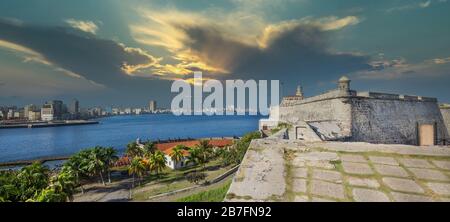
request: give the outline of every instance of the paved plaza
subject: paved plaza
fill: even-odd
[[[450,147],[423,147],[400,145],[381,145],[362,143],[321,142],[313,143],[303,143],[299,141],[266,138],[253,141],[239,170],[234,179],[225,201],[268,201],[325,202],[334,201],[345,202],[349,201],[366,202],[431,202],[450,201]]]

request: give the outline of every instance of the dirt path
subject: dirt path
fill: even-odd
[[[161,197],[150,200],[148,201],[151,202],[173,202],[177,200],[178,199],[192,195],[197,193],[202,192],[213,189],[218,188],[222,186],[233,178],[234,174],[232,174],[217,183],[216,183],[206,186],[201,186],[191,190],[183,192],[168,196]]]
[[[79,193],[74,195],[74,202],[120,202],[133,201],[129,199],[130,195],[130,188],[132,185],[132,178],[125,178],[120,180],[113,182],[104,186],[100,183],[96,183],[90,184],[85,186],[85,190],[84,194]],[[222,180],[216,183],[206,186],[201,186],[192,190],[187,191],[168,196],[160,197],[148,201],[155,202],[169,202],[174,201],[180,198],[184,197],[200,192],[211,189],[217,188],[223,185],[225,182],[230,180],[234,175],[233,173]],[[143,187],[142,189],[153,189],[159,184],[153,184],[147,187]]]
[[[130,189],[132,182],[132,178],[126,178],[120,180],[104,186],[100,183],[89,184],[85,188],[84,194],[80,193],[74,195],[74,202],[116,202],[129,201]]]

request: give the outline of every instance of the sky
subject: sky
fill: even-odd
[[[294,94],[297,85],[302,85],[306,96],[312,96],[335,88],[337,79],[344,74],[352,80],[352,88],[358,90],[436,97],[441,102],[450,102],[450,0],[339,0],[189,0],[107,0],[103,1],[81,0],[76,1],[60,0],[1,0],[0,5],[0,105],[12,105],[39,104],[52,99],[70,100],[76,97],[82,106],[146,106],[149,100],[156,100],[162,106],[169,107],[171,99],[177,94],[169,92],[172,81],[181,79],[190,82],[194,71],[202,71],[204,78],[222,80],[233,79],[280,80],[282,95]]]

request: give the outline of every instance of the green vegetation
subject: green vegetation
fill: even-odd
[[[183,151],[188,149],[183,145],[177,145],[172,151],[170,154],[172,161],[177,162],[175,163],[182,161],[184,157],[184,155]]]
[[[281,123],[278,123],[277,127],[270,130],[271,134],[274,134],[278,132],[283,129],[289,129],[293,126],[291,124],[283,122],[279,122]]]
[[[261,138],[261,136],[260,132],[256,131],[257,132],[252,132],[245,135],[239,140],[235,142],[234,147],[226,150],[224,149],[217,154],[221,158],[223,165],[228,166],[226,165],[235,164],[240,164],[240,163],[244,157],[247,150],[252,140]]]
[[[200,141],[197,146],[189,148],[182,146],[176,146],[170,155],[171,159],[176,162],[183,161],[187,150],[187,162],[191,162],[196,165],[178,170],[167,169],[165,154],[157,149],[154,143],[148,142],[141,148],[137,143],[133,142],[127,145],[126,155],[132,160],[130,166],[112,167],[118,159],[116,150],[110,147],[95,147],[83,150],[72,156],[59,171],[51,171],[40,163],[35,163],[16,171],[0,171],[0,202],[60,202],[71,201],[77,188],[84,192],[83,184],[93,180],[100,181],[104,186],[107,182],[111,183],[111,170],[128,171],[129,175],[133,175],[133,186],[135,177],[139,177],[139,183],[154,183],[157,187],[137,195],[146,198],[152,194],[162,193],[191,186],[189,182],[197,183],[203,180],[207,181],[220,175],[237,163],[241,162],[247,150],[252,139],[261,138],[260,132],[251,132],[235,142],[233,146],[214,150],[207,140]],[[207,198],[213,198],[216,194],[212,192]]]
[[[140,157],[135,157],[131,162],[131,163],[128,168],[128,173],[133,176],[133,188],[135,185],[135,176],[138,176],[139,180],[139,186],[145,173],[147,169],[146,164],[142,158]]]
[[[175,170],[168,168],[165,169],[160,173],[159,178],[154,174],[145,176],[144,180],[146,184],[136,188],[133,192],[133,200],[146,200],[150,197],[156,195],[181,189],[193,186],[193,184],[186,179],[187,175],[193,172],[201,172],[206,174],[204,181],[209,181],[221,175],[233,167],[231,166],[221,167],[221,161],[218,159],[209,161],[205,166],[205,170],[203,170],[203,167],[199,165],[192,166]]]
[[[205,180],[205,179],[207,175],[205,173],[201,172],[194,171],[194,172],[189,173],[186,175],[186,179],[190,182],[196,184],[198,184],[200,181]]]
[[[223,201],[228,190],[231,184],[231,180],[229,180],[222,186],[218,188],[209,190],[204,192],[202,192],[176,200],[178,202],[219,202]]]
[[[112,148],[94,147],[94,148],[81,151],[70,158],[63,166],[59,173],[55,172],[51,172],[48,168],[39,163],[35,163],[25,167],[18,171],[6,171],[0,172],[0,201],[5,202],[17,202],[21,201],[36,202],[58,202],[71,201],[76,187],[80,185],[80,180],[95,177],[99,177],[104,185],[103,175],[109,174],[112,163],[117,160],[116,151]]]

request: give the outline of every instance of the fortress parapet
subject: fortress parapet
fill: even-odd
[[[350,88],[350,79],[344,76],[338,80],[337,88],[315,96],[304,98],[302,89],[298,86],[296,95],[284,97],[280,105],[278,116],[279,122],[285,122],[291,125],[305,127],[305,123],[313,129],[323,140],[334,140],[355,141],[379,143],[422,144],[420,140],[420,130],[423,125],[432,126],[433,131],[428,133],[434,138],[430,139],[436,144],[440,141],[449,141],[449,134],[445,123],[436,98],[418,96],[373,92],[357,92]],[[291,132],[291,137],[299,138],[303,135],[295,135]],[[264,127],[264,123],[260,123],[260,127]]]

